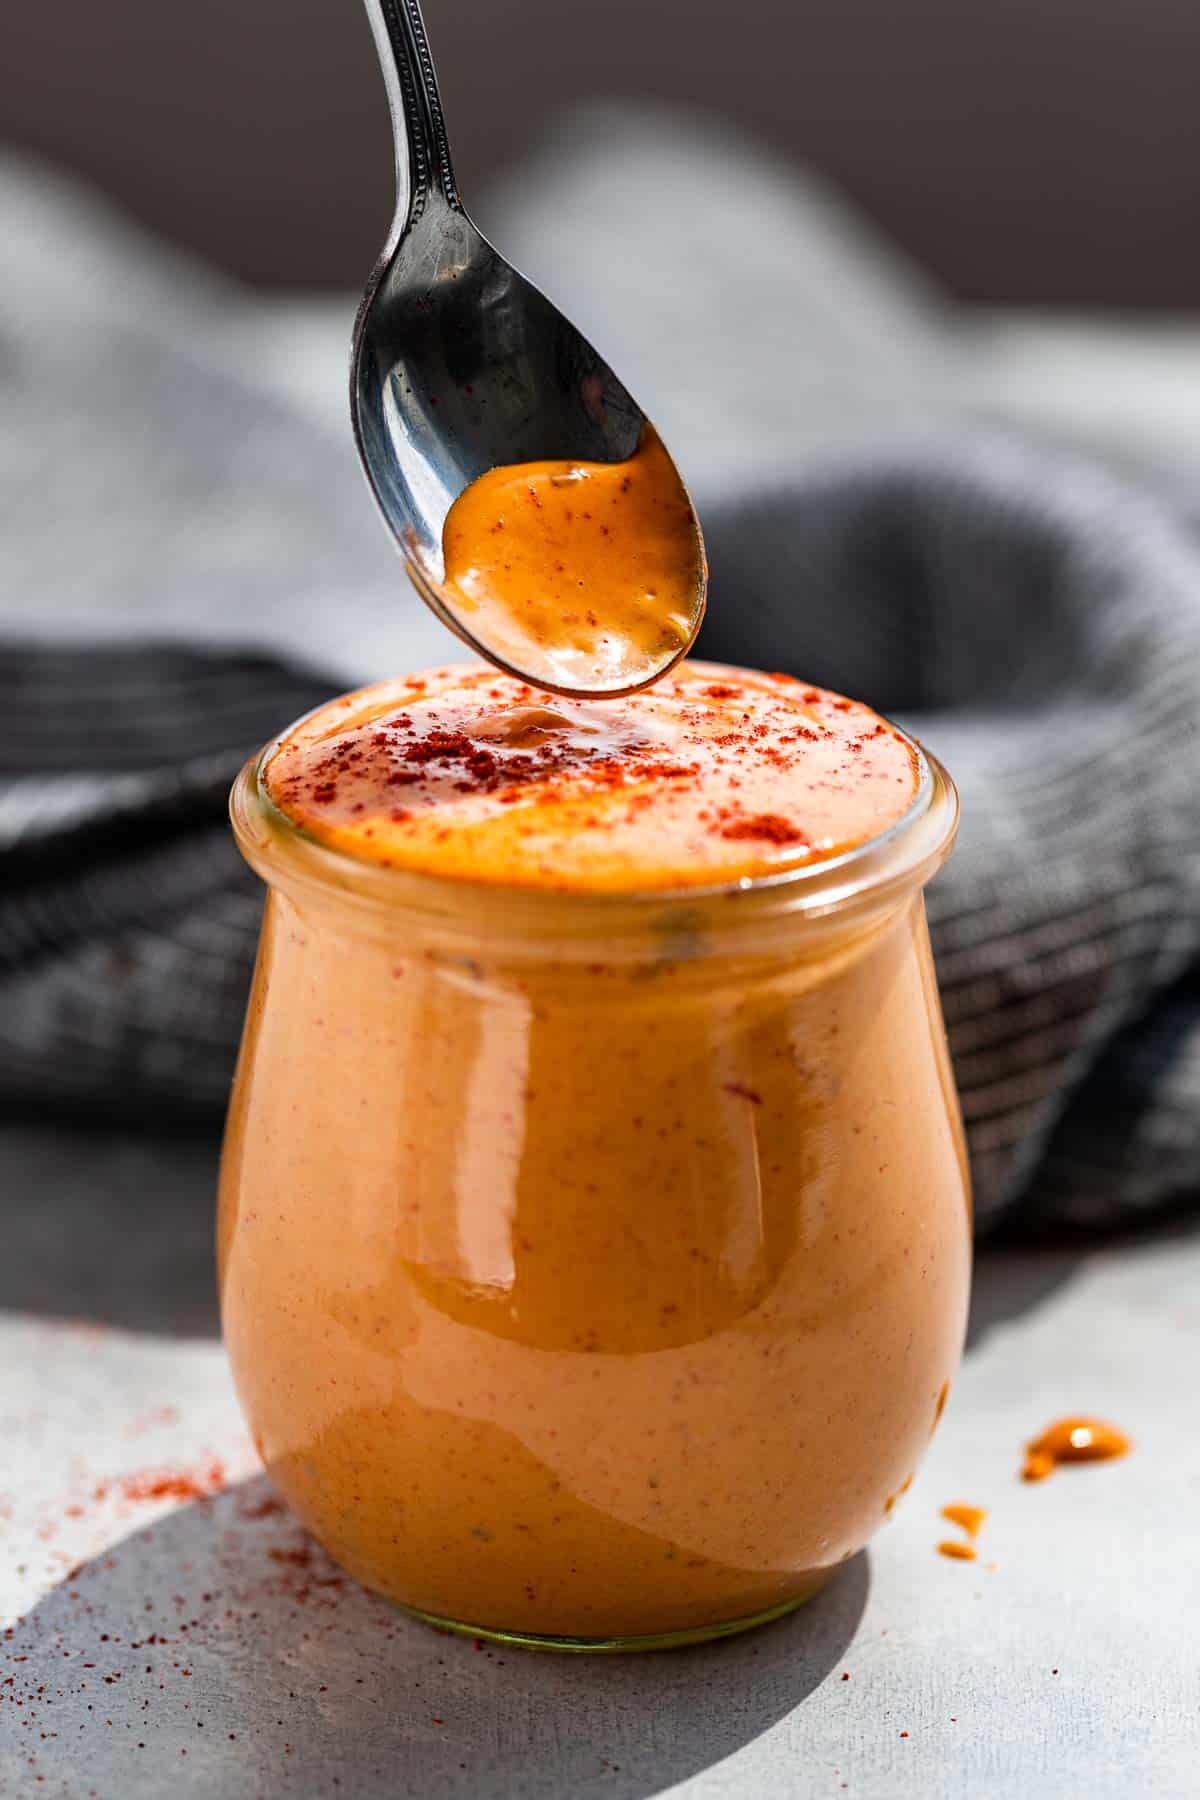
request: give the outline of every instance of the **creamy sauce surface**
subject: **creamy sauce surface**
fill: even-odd
[[[318,840],[375,863],[487,881],[549,888],[640,892],[755,877],[833,856],[884,832],[910,808],[920,783],[917,753],[904,737],[865,706],[796,680],[692,661],[642,693],[607,702],[557,699],[479,665],[457,665],[377,686],[333,703],[294,728],[268,762],[264,783],[274,803]]]

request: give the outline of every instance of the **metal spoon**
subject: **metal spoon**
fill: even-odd
[[[356,441],[367,479],[420,595],[447,627],[488,660],[543,689],[592,697],[632,692],[654,681],[689,649],[703,617],[705,590],[702,542],[693,510],[700,570],[690,639],[651,656],[614,686],[613,675],[598,667],[566,687],[556,663],[532,646],[520,667],[472,632],[443,592],[442,527],[451,504],[472,480],[498,466],[547,459],[616,462],[634,455],[645,417],[618,378],[576,328],[487,242],[464,211],[454,177],[437,83],[418,0],[366,0],[386,84],[396,147],[397,205],[392,228],[359,307],[352,342],[351,409]]]

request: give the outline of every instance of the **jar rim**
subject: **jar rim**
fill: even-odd
[[[503,920],[506,930],[552,936],[636,927],[653,914],[686,908],[756,917],[790,915],[823,919],[855,911],[927,881],[950,853],[959,824],[957,786],[939,761],[909,734],[891,726],[914,753],[919,773],[917,791],[905,812],[882,832],[843,852],[770,872],[717,883],[625,890],[558,888],[449,875],[370,862],[315,838],[280,808],[271,797],[264,778],[268,763],[295,728],[294,723],[245,763],[230,795],[230,816],[240,853],[270,886],[325,891],[368,910],[415,915],[447,924]]]

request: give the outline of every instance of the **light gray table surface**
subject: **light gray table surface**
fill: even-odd
[[[979,1259],[971,1346],[933,1450],[895,1520],[819,1599],[785,1622],[728,1643],[648,1658],[566,1659],[492,1650],[429,1632],[346,1582],[273,1505],[240,1422],[216,1333],[209,1251],[215,1143],[203,1136],[158,1140],[13,1123],[0,1129],[0,1338],[5,1376],[0,1396],[0,1612],[0,1793],[140,1800],[142,1796],[389,1796],[639,1800],[666,1793],[702,1800],[773,1800],[777,1796],[1004,1800],[1008,1796],[1191,1796],[1200,1791],[1200,1613],[1197,1574],[1200,1227],[1192,1220],[1122,1244],[988,1252]],[[1057,1414],[1078,1408],[1110,1416],[1137,1440],[1129,1459],[1024,1487],[1015,1476],[1022,1441]],[[205,1472],[219,1458],[226,1486],[205,1500],[135,1499],[121,1483],[164,1468]],[[957,1499],[989,1508],[976,1564],[939,1558],[940,1505]]]

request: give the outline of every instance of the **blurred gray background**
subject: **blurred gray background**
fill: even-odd
[[[470,193],[530,147],[548,107],[590,96],[650,97],[723,112],[770,147],[796,155],[833,179],[957,297],[988,302],[1185,308],[1200,305],[1200,107],[1200,9],[1195,0],[739,0],[611,0],[600,8],[547,0],[428,0],[427,8],[464,189]],[[60,0],[56,6],[9,6],[0,40],[0,134],[86,173],[149,223],[252,282],[304,287],[351,287],[367,273],[390,208],[391,174],[385,108],[367,25],[357,0],[102,0]]]

